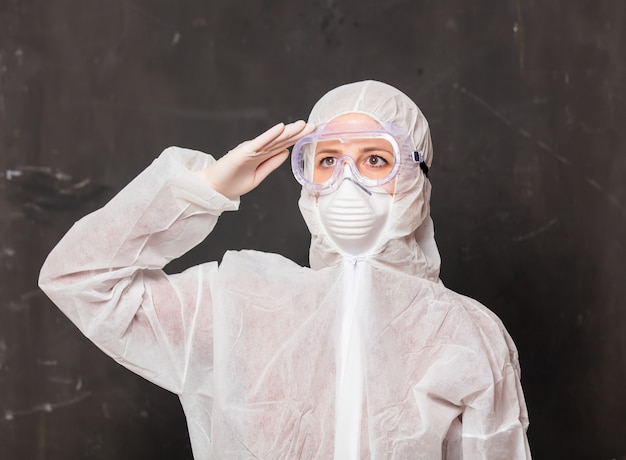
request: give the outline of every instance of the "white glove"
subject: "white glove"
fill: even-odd
[[[315,126],[301,120],[290,124],[281,123],[271,128],[254,139],[242,143],[205,169],[195,172],[199,177],[204,180],[218,192],[230,199],[235,199],[252,190],[262,182],[268,175],[282,164],[289,156],[288,148],[301,138],[314,130]]]

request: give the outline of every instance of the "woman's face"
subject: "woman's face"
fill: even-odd
[[[347,160],[353,162],[361,176],[370,179],[381,179],[389,175],[393,169],[396,158],[395,150],[390,141],[382,137],[368,137],[366,133],[381,131],[382,127],[377,121],[367,115],[355,113],[342,115],[329,122],[324,128],[323,135],[332,139],[319,141],[316,146],[313,163],[313,182],[322,183],[330,179],[336,168],[345,168]],[[333,133],[346,133],[363,133],[363,136],[354,135],[333,139]],[[388,193],[393,194],[394,180],[384,186]]]

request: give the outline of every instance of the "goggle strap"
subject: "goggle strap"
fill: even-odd
[[[412,152],[412,160],[417,163],[419,163],[419,165],[423,172],[426,177],[428,177],[428,173],[429,169],[425,162],[424,157],[423,151],[419,150],[417,150]]]

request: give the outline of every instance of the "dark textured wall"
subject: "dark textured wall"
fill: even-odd
[[[626,459],[626,129],[626,2],[609,0],[491,0],[291,1],[65,0],[1,0],[0,9],[0,453],[3,459],[80,459],[191,458],[184,418],[176,397],[136,377],[98,352],[36,288],[36,276],[46,254],[75,220],[104,203],[168,145],[179,145],[219,154],[277,122],[304,118],[319,95],[339,84],[365,78],[381,79],[402,89],[418,103],[430,121],[435,147],[433,213],[443,264],[442,280],[450,287],[484,302],[502,318],[519,348],[531,425],[528,436],[536,459]],[[220,259],[225,249],[245,247],[281,253],[303,264],[307,262],[308,234],[295,205],[300,189],[285,165],[242,202],[241,212],[225,215],[211,238],[168,268],[173,271],[207,259]]]

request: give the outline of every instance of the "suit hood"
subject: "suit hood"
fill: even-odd
[[[419,175],[408,190],[395,194],[387,223],[375,250],[363,259],[374,266],[383,266],[435,281],[439,280],[440,258],[434,237],[434,230],[430,212],[431,183],[420,170]],[[396,88],[381,82],[369,80],[343,85],[328,92],[314,105],[308,121],[318,125],[327,123],[339,116],[352,113],[366,114],[384,126],[393,126],[395,131],[406,135],[412,149],[423,151],[425,165],[431,167],[433,152],[428,122],[416,104],[407,96]],[[315,193],[303,188],[299,202],[301,213],[311,233],[310,264],[316,270],[339,264],[347,257],[330,239],[322,226]]]

